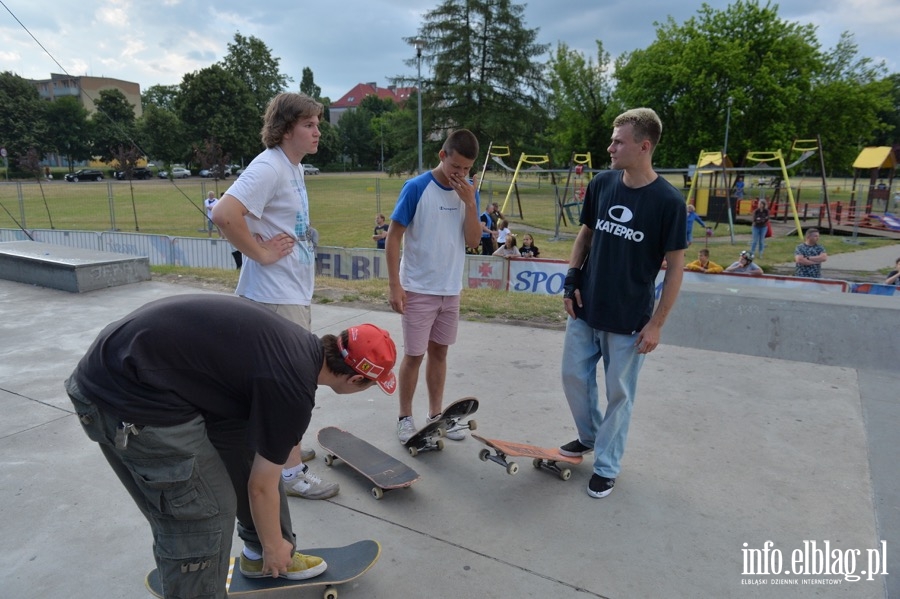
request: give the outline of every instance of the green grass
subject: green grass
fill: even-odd
[[[202,201],[209,190],[221,196],[234,180],[219,181],[194,177],[182,180],[115,181],[68,183],[57,177],[51,182],[0,183],[0,228],[18,228],[13,218],[29,229],[53,228],[67,230],[117,230],[180,236],[206,237]],[[326,246],[371,248],[375,214],[381,212],[389,217],[405,179],[377,173],[327,174],[306,177],[310,200],[311,221],[320,233],[320,245]],[[559,226],[560,239],[556,237],[556,193],[547,175],[522,174],[515,189],[510,190],[509,177],[490,171],[481,188],[481,206],[494,201],[504,205],[514,233],[532,232],[542,257],[568,260],[577,225],[568,221]],[[727,224],[719,224],[710,243],[714,261],[728,265],[749,242],[741,240],[732,247]],[[761,266],[768,270],[774,264],[792,261],[797,237],[769,239]],[[842,237],[823,235],[821,241],[831,255],[868,247],[877,247],[895,242],[866,238],[862,247],[844,243]],[[813,178],[792,179],[795,193],[803,201],[818,202],[821,181]],[[831,201],[848,200],[852,180],[838,179],[828,181]],[[750,225],[737,224],[734,230],[737,236],[750,235]],[[687,255],[692,260],[703,239],[695,237],[695,244]],[[681,176],[666,176],[674,185],[681,185]],[[750,197],[757,192],[751,187],[746,194]],[[566,196],[570,202],[573,194],[571,188]],[[576,188],[587,182],[576,181]]]

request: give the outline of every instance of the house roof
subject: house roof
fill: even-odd
[[[404,104],[408,99],[411,93],[415,91],[416,87],[402,87],[390,86],[386,88],[379,87],[374,83],[359,83],[335,102],[331,104],[331,109],[336,109],[356,108],[366,96],[375,95],[381,99],[390,99],[399,104]]]

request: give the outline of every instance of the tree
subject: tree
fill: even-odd
[[[312,70],[308,67],[304,67],[299,88],[299,91],[321,102],[321,87],[315,84]]]
[[[572,152],[582,153],[591,152],[593,157],[605,157],[604,151],[609,139],[609,127],[604,118],[611,100],[612,88],[609,70],[610,60],[609,54],[604,52],[602,43],[598,39],[596,61],[568,48],[566,44],[560,43],[547,65],[548,101],[550,116],[546,135],[554,162],[558,164],[566,164],[570,161]]]
[[[34,149],[40,156],[44,153],[47,130],[44,118],[47,103],[41,100],[37,90],[31,82],[8,71],[0,73],[0,145],[6,148],[10,161],[26,156],[29,150]]]
[[[548,46],[536,43],[538,29],[526,29],[523,25],[524,5],[513,5],[510,0],[444,0],[438,7],[426,14],[417,36],[425,42],[422,61],[432,67],[432,75],[422,91],[423,123],[431,125],[423,133],[425,141],[435,139],[428,152],[435,152],[447,129],[468,127],[479,139],[512,145],[530,141],[543,129],[545,112],[543,108],[543,66],[534,59],[547,51]],[[415,67],[416,58],[407,62]]]
[[[794,139],[810,139],[832,127],[832,119],[837,119],[834,137],[823,143],[827,164],[842,161],[838,147],[849,139],[868,139],[874,134],[872,113],[880,103],[864,96],[876,90],[870,86],[878,68],[855,58],[855,48],[846,36],[832,53],[822,53],[813,25],[788,22],[778,17],[778,5],[738,0],[720,12],[704,4],[697,15],[678,26],[671,17],[662,25],[657,24],[656,40],[646,48],[622,55],[616,62],[614,102],[608,117],[628,107],[650,106],[659,113],[664,125],[663,140],[654,157],[659,166],[682,167],[695,162],[701,150],[721,150],[723,145],[731,97],[728,155],[739,165],[747,151],[789,150]],[[844,110],[851,110],[853,124],[842,122]],[[854,107],[844,104],[841,95],[848,95]]]
[[[288,85],[293,79],[279,72],[280,59],[272,56],[270,50],[263,41],[253,36],[246,38],[236,31],[233,43],[228,44],[228,52],[219,65],[227,71],[242,80],[253,95],[258,114],[263,115],[269,101],[276,95],[286,89]]]
[[[873,145],[880,146],[892,146],[900,144],[900,73],[896,73],[887,77],[884,81],[890,90],[888,99],[890,106],[885,110],[879,111],[879,119],[882,123],[880,130],[873,141]]]
[[[186,138],[185,127],[176,113],[153,104],[145,105],[143,115],[137,124],[139,143],[147,156],[160,160],[167,164],[184,160],[189,153],[190,145]]]
[[[373,117],[371,112],[361,106],[343,114],[338,125],[341,153],[350,160],[351,170],[364,169],[368,170],[373,168],[377,161],[374,141],[370,124]]]
[[[133,105],[129,103],[123,93],[117,89],[104,89],[99,92],[99,99],[95,101],[96,112],[91,116],[92,140],[92,154],[106,162],[110,162],[116,159],[121,146],[129,147],[135,144],[135,118]]]
[[[91,129],[87,111],[74,96],[62,96],[47,104],[45,117],[47,126],[46,142],[48,146],[47,151],[53,151],[65,158],[68,164],[75,162],[89,159],[91,155],[90,133]]]
[[[142,106],[145,111],[148,106],[154,106],[172,111],[174,111],[177,99],[181,88],[177,85],[153,85],[146,89],[141,95]]]
[[[253,95],[241,79],[217,64],[196,72],[187,74],[183,78],[177,104],[178,115],[185,128],[186,135],[191,144],[198,145],[214,139],[227,155],[244,157],[254,155],[260,150],[259,134],[262,124],[261,113],[257,111]]]
[[[858,50],[850,34],[845,33],[832,51],[825,55],[823,69],[815,78],[807,103],[814,109],[806,111],[805,120],[806,130],[814,134],[820,134],[826,158],[826,167],[829,171],[848,174],[852,172],[852,165],[862,146],[875,144],[887,125],[878,117],[894,108],[891,98],[891,82],[884,78],[884,67],[882,63],[874,64],[871,59],[858,57]]]

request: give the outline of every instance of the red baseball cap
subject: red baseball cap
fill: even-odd
[[[393,394],[396,388],[396,378],[392,371],[396,361],[396,348],[388,332],[372,324],[363,324],[358,326],[347,328],[348,342],[345,348],[342,340],[342,336],[338,336],[338,347],[346,363],[360,374],[376,382],[387,395]]]

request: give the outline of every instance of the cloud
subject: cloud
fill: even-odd
[[[285,0],[253,3],[242,0],[218,0],[214,3],[167,0],[150,4],[131,0],[102,0],[88,8],[74,0],[32,0],[0,15],[3,67],[27,78],[43,79],[60,70],[54,59],[73,75],[107,76],[138,82],[143,89],[156,84],[178,84],[185,75],[222,60],[236,32],[261,39],[280,62],[280,69],[294,80],[290,88],[297,89],[304,67],[310,68],[324,95],[337,99],[357,83],[374,81],[383,86],[394,76],[415,77],[414,50],[402,38],[415,36],[425,13],[439,6],[437,0],[345,0],[339,4],[313,5]],[[665,23],[670,14],[678,24],[697,14],[701,1],[673,3],[668,0],[642,0],[636,13],[634,0],[546,2],[532,0],[526,3],[524,27],[539,28],[538,41],[554,49],[559,41],[593,58],[598,38],[612,57],[646,46],[656,39],[656,23]],[[816,25],[820,44],[826,49],[835,46],[843,30],[852,32],[862,56],[886,59],[890,70],[897,71],[895,32],[900,28],[900,4],[895,0],[794,0],[778,8],[781,19]],[[725,10],[729,0],[706,0],[716,10]],[[30,37],[29,32],[46,48],[50,56]]]

